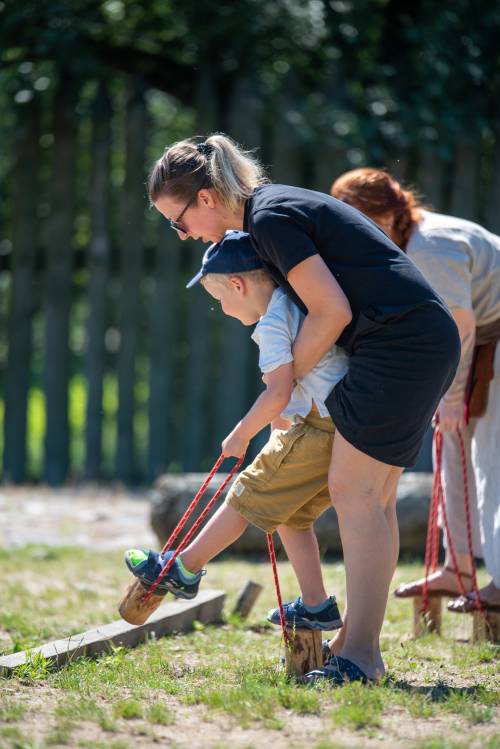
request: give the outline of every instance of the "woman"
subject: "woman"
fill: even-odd
[[[462,437],[466,455],[472,527],[473,552],[477,556],[483,556],[492,581],[479,592],[485,609],[500,610],[500,484],[498,469],[500,434],[500,346],[495,355],[495,345],[500,335],[500,238],[474,223],[425,210],[414,193],[403,189],[397,181],[384,171],[376,169],[357,169],[344,174],[335,181],[331,190],[332,195],[361,210],[377,223],[418,266],[450,308],[459,329],[462,345],[460,364],[454,381],[442,400],[438,412],[440,429],[443,434],[443,457],[442,474],[450,536],[465,589],[471,591],[471,563],[468,547],[464,495],[464,482],[459,431]],[[457,597],[460,592],[448,544],[445,536],[446,554],[444,566],[429,577],[430,594]],[[399,587],[395,592],[400,598],[422,594],[422,579]],[[470,611],[474,605],[473,593],[450,603],[449,609],[458,612]],[[470,419],[466,419],[464,404],[467,399]],[[472,381],[476,385],[470,399]]]
[[[380,229],[354,209],[326,195],[297,188],[267,183],[257,162],[224,135],[216,134],[199,143],[192,139],[173,144],[154,165],[149,182],[150,200],[182,237],[218,242],[229,228],[248,231],[257,252],[272,276],[307,315],[294,347],[294,368],[298,379],[311,369],[335,342],[351,354],[348,373],[327,398],[327,407],[337,428],[329,473],[329,489],[338,517],[344,553],[347,590],[347,612],[341,640],[324,668],[309,674],[308,680],[329,679],[334,684],[342,684],[346,679],[377,680],[385,673],[379,643],[389,587],[398,557],[398,533],[395,505],[396,489],[403,467],[415,461],[423,436],[440,399],[453,378],[459,355],[459,342],[456,326],[448,311],[417,269]]]

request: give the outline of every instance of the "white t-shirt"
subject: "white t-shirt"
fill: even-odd
[[[293,361],[292,346],[305,317],[295,304],[290,300],[282,289],[277,288],[273,293],[266,312],[260,319],[251,336],[259,347],[259,366],[263,374],[271,372],[281,366]],[[298,380],[293,390],[289,403],[281,415],[288,420],[292,420],[294,416],[306,416],[314,403],[322,417],[330,416],[324,402],[336,383],[340,381],[348,370],[348,357],[340,347],[333,346],[324,356],[317,365],[302,378]]]
[[[454,217],[422,210],[423,217],[412,233],[406,249],[408,256],[413,260],[436,291],[451,308],[473,309],[477,327],[485,326],[500,319],[500,238],[475,223]]]

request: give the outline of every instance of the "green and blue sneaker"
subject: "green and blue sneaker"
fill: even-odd
[[[288,627],[303,628],[327,631],[341,628],[343,623],[334,596],[329,597],[324,603],[319,606],[313,607],[306,607],[303,602],[300,596],[294,601],[285,603],[283,606],[285,621]],[[280,625],[280,619],[279,608],[271,609],[268,613],[267,620],[276,625]]]
[[[147,551],[140,549],[130,549],[125,552],[125,563],[134,576],[147,585],[151,586],[172,556],[174,552],[169,551],[162,555],[152,550]],[[189,599],[193,598],[197,595],[201,577],[206,573],[204,569],[198,573],[191,573],[184,566],[178,556],[159,584],[158,590],[172,592],[174,596]]]

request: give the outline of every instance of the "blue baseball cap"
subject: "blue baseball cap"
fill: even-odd
[[[221,241],[210,246],[203,256],[201,270],[187,283],[186,288],[190,288],[200,281],[200,279],[210,273],[219,274],[235,274],[260,269],[265,266],[256,253],[248,234],[244,232],[234,230],[227,233]]]

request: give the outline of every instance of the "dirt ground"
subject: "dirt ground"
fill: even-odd
[[[52,546],[73,545],[92,547],[98,549],[124,549],[131,545],[156,546],[158,542],[149,526],[149,496],[146,490],[137,493],[127,492],[121,489],[106,489],[85,485],[55,489],[47,487],[0,487],[0,547],[7,547],[41,543]]]

